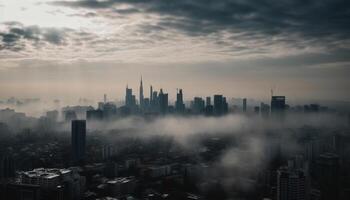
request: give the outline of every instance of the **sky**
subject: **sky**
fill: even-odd
[[[174,99],[177,88],[183,88],[186,100],[196,96],[206,96],[220,93],[230,97],[244,97],[265,100],[269,98],[271,88],[277,95],[286,95],[288,100],[335,100],[350,101],[350,65],[350,2],[346,0],[150,0],[30,0],[21,1],[0,0],[0,98],[17,97],[21,98],[34,97],[53,99],[76,99],[80,98],[101,99],[105,93],[112,99],[123,99],[126,85],[133,88],[138,95],[139,79],[143,76],[145,96],[148,96],[148,87],[152,84],[155,89],[163,88]]]

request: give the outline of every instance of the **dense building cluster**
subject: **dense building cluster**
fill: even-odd
[[[169,105],[168,95],[161,88],[159,92],[150,87],[150,98],[145,97],[143,93],[143,84],[141,79],[139,99],[135,98],[131,88],[126,88],[125,104],[118,107],[112,102],[108,102],[106,96],[96,109],[91,106],[68,106],[59,111],[48,111],[45,116],[38,118],[29,117],[12,109],[0,109],[0,199],[13,200],[45,200],[49,199],[60,200],[103,200],[155,200],[244,199],[279,200],[345,200],[350,198],[350,156],[349,115],[345,115],[315,104],[300,106],[288,106],[284,96],[272,96],[269,104],[263,103],[250,105],[248,99],[244,98],[240,100],[238,105],[230,105],[222,94],[204,98],[196,97],[189,104],[185,103],[182,89],[178,89],[174,106]],[[158,119],[165,119],[164,115],[176,118],[183,116],[185,121],[195,118],[225,120],[234,114],[253,120],[252,127],[244,127],[237,133],[229,128],[223,131],[203,130],[195,135],[187,136],[186,142],[173,139],[178,136],[161,135],[141,136],[133,133],[133,126],[139,126],[136,120],[130,129],[107,129],[94,127],[94,123],[100,123],[104,126],[111,126],[119,120],[135,117],[147,123],[153,123]],[[287,125],[289,113],[302,118],[303,116],[326,115],[330,113],[345,119],[345,124],[330,128],[308,124],[298,127]],[[269,126],[257,134],[253,126],[261,126],[266,123],[274,126]],[[265,139],[266,145],[255,143],[250,142]],[[177,124],[180,132],[182,124]]]

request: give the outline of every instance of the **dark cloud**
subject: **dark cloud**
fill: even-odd
[[[2,24],[6,25],[6,30],[0,33],[0,50],[6,49],[9,50],[13,50],[17,51],[22,50],[25,46],[25,44],[29,42],[29,43],[37,45],[41,42],[47,43],[55,45],[62,45],[66,39],[67,32],[71,32],[71,29],[63,28],[60,29],[56,28],[43,28],[36,26],[24,26],[20,23],[16,22],[7,22]]]
[[[299,34],[303,37],[328,37],[332,36],[336,39],[348,39],[350,31],[348,24],[350,20],[350,2],[346,0],[325,0],[321,1],[315,0],[227,0],[179,0],[175,1],[153,0],[108,0],[104,1],[90,0],[82,0],[78,1],[57,1],[53,4],[80,8],[99,9],[112,8],[120,4],[128,4],[138,9],[131,12],[125,12],[124,14],[136,12],[157,13],[164,17],[161,21],[159,25],[178,29],[192,35],[208,34],[214,32],[225,30],[232,31],[245,31],[262,33],[269,36],[278,35],[284,33],[288,33]]]

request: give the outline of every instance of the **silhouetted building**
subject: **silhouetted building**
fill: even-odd
[[[84,120],[73,120],[71,126],[71,133],[72,155],[73,160],[75,163],[79,163],[84,161],[85,157],[86,129],[86,121]]]
[[[125,104],[126,106],[131,107],[135,105],[135,100],[132,94],[132,89],[127,86],[126,89]]]
[[[206,106],[210,106],[211,104],[211,97],[206,97]]]
[[[110,119],[116,116],[117,112],[117,108],[115,104],[111,102],[108,102],[104,104],[103,107],[102,112],[103,110],[103,118],[108,119]]]
[[[143,86],[142,75],[141,78],[139,92],[139,100],[140,108],[143,109],[144,109],[144,97],[143,90]]]
[[[221,95],[214,95],[214,114],[217,115],[222,115],[223,113],[223,106],[224,108],[223,101],[223,96]]]
[[[262,117],[265,118],[269,117],[270,111],[270,106],[267,104],[261,102],[260,107],[260,112]]]
[[[225,97],[222,96],[224,95],[214,95],[214,114],[217,115],[222,115],[227,113],[228,111],[228,104]]]
[[[305,176],[303,171],[297,170],[291,170],[288,168],[282,168],[277,171],[277,200],[305,200],[307,196],[307,185],[306,176]]]
[[[53,121],[57,121],[58,120],[58,116],[59,114],[57,110],[52,110],[54,111],[50,111],[46,112],[46,117],[51,120]]]
[[[254,108],[254,112],[255,114],[259,114],[260,112],[260,107],[259,106],[255,106]]]
[[[319,112],[320,108],[321,107],[317,104],[312,104],[308,105],[304,105],[304,112],[311,113]]]
[[[41,200],[40,186],[39,185],[25,184],[16,183],[7,184],[5,190],[3,194],[0,194],[1,199],[8,200]]]
[[[245,98],[243,98],[243,112],[246,112],[247,110],[247,99]]]
[[[12,157],[10,156],[4,155],[6,156],[0,156],[0,180],[2,179],[11,178],[15,176],[15,163]]]
[[[167,113],[168,109],[168,95],[167,93],[163,93],[163,91],[164,90],[160,89],[159,98],[159,104],[160,112],[163,114]]]
[[[96,110],[88,110],[86,114],[87,121],[88,120],[102,120],[103,118],[103,111],[98,109]]]
[[[271,101],[271,115],[282,117],[284,116],[286,108],[286,104],[285,100],[286,100],[285,96],[272,96]]]
[[[72,110],[68,110],[64,112],[65,117],[65,121],[69,122],[70,121],[78,119],[77,118],[76,112]]]
[[[204,100],[200,97],[194,97],[194,99],[192,103],[192,109],[193,113],[198,114],[204,113],[205,109],[205,104]]]
[[[226,98],[227,97],[223,97],[223,114],[227,114],[228,112],[228,104]]]
[[[175,109],[177,113],[183,113],[185,109],[185,105],[183,101],[183,96],[182,89],[179,89],[178,93],[177,91],[177,97],[175,105]]]
[[[327,200],[331,199],[334,200],[338,200],[339,198],[339,174],[340,176],[339,167],[339,159],[338,155],[330,153],[320,154],[318,161],[317,159],[317,175],[321,193],[321,200]]]

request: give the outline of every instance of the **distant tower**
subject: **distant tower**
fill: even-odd
[[[139,100],[140,108],[143,108],[143,103],[144,105],[143,101],[144,103],[143,87],[142,76],[141,77],[140,85],[139,94]]]
[[[206,106],[211,106],[211,97],[209,96],[207,97],[206,98]]]
[[[307,189],[307,184],[306,177],[303,171],[297,170],[293,170],[286,168],[282,168],[277,171],[277,200],[304,200],[306,199]]]
[[[175,108],[177,112],[182,113],[184,112],[185,108],[185,106],[183,102],[183,96],[182,89],[179,89],[177,93],[177,96]]]
[[[286,97],[284,96],[272,96],[271,99],[271,114],[277,115],[281,117],[283,117],[284,114],[286,109]]]
[[[224,108],[223,95],[214,95],[214,111],[215,115],[222,115],[223,113]]]
[[[132,90],[131,88],[129,89],[127,84],[126,89],[125,104],[127,106],[132,106],[133,104],[133,99]]]
[[[246,112],[247,110],[247,100],[245,97],[243,100],[243,112]]]
[[[104,94],[104,104],[106,104],[107,100],[107,96],[108,95]]]
[[[153,88],[151,84],[150,89],[150,102],[152,102],[153,98]]]
[[[71,126],[71,132],[72,152],[72,157],[74,162],[77,163],[84,161],[85,157],[85,151],[86,131],[86,121],[84,120],[73,120]]]

